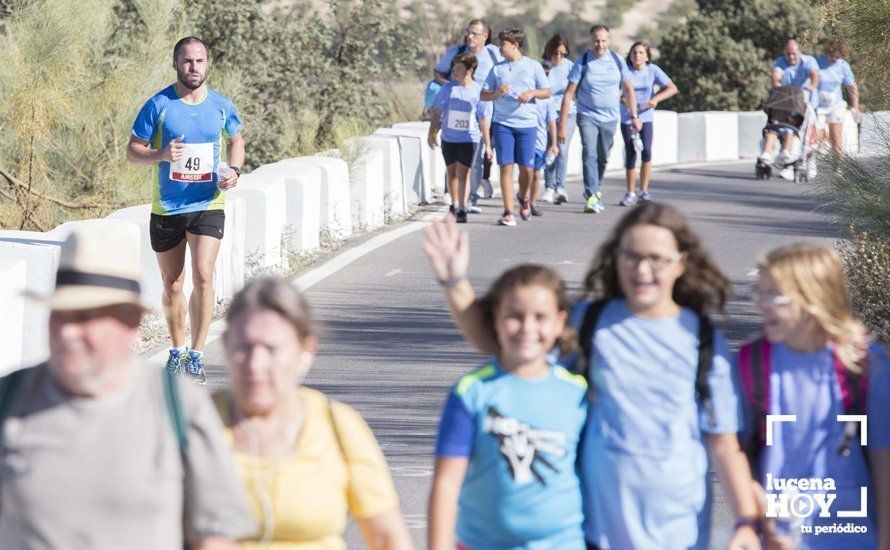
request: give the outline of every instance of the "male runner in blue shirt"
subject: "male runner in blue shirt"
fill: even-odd
[[[205,86],[209,60],[209,48],[197,37],[185,37],[176,44],[173,54],[173,66],[177,73],[177,82],[154,95],[146,102],[136,119],[127,149],[127,159],[134,163],[155,165],[150,233],[152,248],[156,253],[164,287],[162,302],[172,342],[167,368],[178,373],[186,369],[200,384],[206,382],[203,348],[207,335],[215,302],[212,274],[224,229],[224,191],[236,187],[245,153],[242,125],[232,101]],[[193,288],[190,300],[186,300],[183,290],[186,245],[191,251]],[[220,177],[217,173],[223,141],[226,140],[226,157],[232,168]],[[185,318],[188,309],[191,329],[191,349],[185,346]]]

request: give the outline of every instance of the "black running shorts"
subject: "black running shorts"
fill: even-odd
[[[166,252],[178,246],[185,237],[187,232],[192,234],[210,236],[221,240],[224,234],[225,216],[223,209],[168,215],[151,214],[149,230],[152,249],[156,252]]]
[[[473,159],[476,152],[476,148],[479,144],[470,142],[466,143],[442,141],[441,146],[443,155],[446,165],[449,165],[456,162],[468,168],[472,166]]]

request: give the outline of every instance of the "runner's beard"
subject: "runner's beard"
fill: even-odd
[[[194,90],[200,88],[203,84],[206,79],[206,76],[202,76],[198,81],[191,81],[187,79],[189,73],[180,74],[178,76],[179,83],[189,89]]]

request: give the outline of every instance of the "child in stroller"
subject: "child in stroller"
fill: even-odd
[[[816,115],[814,109],[807,102],[804,90],[790,85],[772,88],[763,109],[767,115],[767,124],[763,130],[762,151],[756,162],[755,173],[758,180],[770,179],[773,167],[781,171],[782,175],[796,181],[807,181],[815,176],[815,159],[813,154],[817,140],[815,134]],[[773,157],[777,144],[781,144],[779,153]]]

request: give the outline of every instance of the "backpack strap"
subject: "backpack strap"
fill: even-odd
[[[707,315],[701,314],[699,318],[698,351],[698,359],[696,371],[695,389],[697,401],[706,409],[711,427],[716,426],[716,416],[708,380],[713,364],[714,340],[714,330],[713,325]]]
[[[188,428],[182,404],[178,385],[175,374],[171,373],[167,369],[163,369],[163,382],[165,401],[169,419],[175,434],[181,455],[184,457],[187,449],[187,432]]]
[[[487,45],[485,46],[486,50],[488,51],[489,55],[491,58],[493,66],[498,63],[497,55],[495,53],[492,49],[487,47]]]
[[[588,305],[578,331],[578,343],[580,352],[575,365],[574,372],[585,377],[588,382],[588,386],[592,388],[591,371],[591,367],[595,350],[593,343],[594,334],[599,317],[607,301],[605,300],[597,300]]]
[[[748,458],[755,480],[758,476],[759,460],[766,441],[766,417],[769,412],[769,381],[771,366],[771,345],[766,338],[762,337],[742,345],[739,354],[739,365],[743,388],[747,403],[754,416],[756,434],[742,445]]]
[[[611,50],[608,50],[612,58],[615,63],[618,70],[620,76],[623,76],[623,64],[621,59],[619,55],[615,52]]]
[[[579,89],[584,80],[588,67],[589,57],[590,51],[588,50],[584,52],[584,53],[581,59],[582,65],[581,74],[578,85]]]
[[[10,413],[23,378],[25,373],[24,369],[19,369],[0,379],[0,446],[2,446],[3,425]]]

